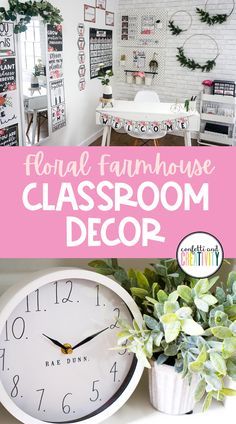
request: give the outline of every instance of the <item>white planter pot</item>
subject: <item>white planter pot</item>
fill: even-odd
[[[126,61],[124,60],[120,60],[120,66],[124,67],[126,65]]]
[[[189,413],[193,410],[195,402],[194,397],[195,391],[199,380],[197,376],[193,376],[190,386],[187,378],[183,379],[181,374],[178,374],[172,366],[166,365],[159,365],[155,362],[152,362],[152,367],[149,371],[149,386],[150,400],[153,407],[161,412],[172,415],[181,415]]]
[[[128,84],[132,84],[134,81],[133,75],[129,74],[131,75],[127,74],[126,80]]]
[[[39,88],[39,82],[38,77],[32,76],[31,79],[31,88]]]
[[[136,85],[142,85],[143,83],[143,78],[142,78],[138,76],[135,77],[136,81]]]
[[[112,87],[109,85],[105,86],[103,86],[103,98],[108,100],[111,99],[112,99]]]
[[[236,409],[236,398],[235,396],[233,397],[226,397],[224,403],[225,407],[232,410],[232,414]],[[236,390],[236,382],[234,381],[233,381],[227,377],[225,380],[225,387],[235,390]]]
[[[147,86],[151,86],[153,82],[153,77],[151,76],[146,76],[145,79],[145,85]]]
[[[205,94],[212,94],[212,87],[204,86],[204,91],[203,89],[204,93]]]

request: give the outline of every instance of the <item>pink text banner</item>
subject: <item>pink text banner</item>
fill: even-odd
[[[0,233],[1,237],[0,250],[0,258],[141,258],[160,258],[175,257],[177,247],[183,238],[192,232],[207,232],[215,236],[221,243],[227,258],[236,257],[235,228],[235,198],[234,180],[236,157],[236,149],[227,148],[159,148],[50,148],[35,147],[31,148],[2,148],[0,152]]]

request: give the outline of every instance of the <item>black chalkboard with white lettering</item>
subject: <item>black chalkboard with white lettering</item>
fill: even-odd
[[[0,129],[0,146],[3,147],[3,146],[8,147],[18,146],[19,145],[18,132],[18,126],[17,124],[4,128],[5,129]]]
[[[16,90],[16,66],[15,59],[13,58],[0,58],[0,93]]]
[[[49,25],[47,26],[48,46],[48,51],[51,52],[62,52],[63,50],[63,41],[62,30],[62,26],[60,25],[52,26],[54,25]]]

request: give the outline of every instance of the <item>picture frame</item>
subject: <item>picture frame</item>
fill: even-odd
[[[113,12],[106,11],[105,16],[105,24],[106,26],[110,26],[114,27],[115,15],[115,13]]]
[[[96,0],[96,8],[102,10],[106,10],[106,6],[107,0]]]
[[[96,7],[91,6],[86,4],[84,4],[84,20],[85,22],[96,23]]]

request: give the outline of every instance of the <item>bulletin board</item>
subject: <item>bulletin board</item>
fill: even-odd
[[[157,73],[154,77],[154,85],[157,85],[163,82],[165,73],[166,50],[167,36],[167,30],[168,14],[167,10],[163,9],[147,8],[149,9],[135,10],[126,10],[119,15],[118,43],[119,47],[118,55],[120,56],[125,55],[126,59],[125,68],[120,66],[117,73],[120,81],[125,83],[126,79],[126,74],[123,70],[138,71],[146,72],[150,71],[149,64],[155,54],[159,65]]]
[[[104,71],[112,70],[113,60],[113,30],[105,30],[93,28],[90,28],[90,43],[89,47],[90,53],[90,78],[93,79],[98,77],[98,67],[102,62],[105,66],[103,67]]]

